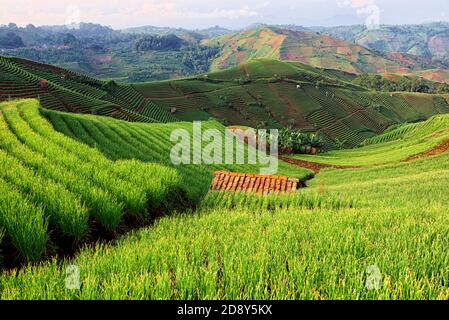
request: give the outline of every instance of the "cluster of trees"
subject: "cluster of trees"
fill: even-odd
[[[377,74],[362,74],[354,80],[354,83],[373,90],[391,92],[410,92],[433,93],[449,93],[449,84],[439,84],[425,79],[421,77],[410,77],[406,76],[400,77],[395,80],[391,80]]]
[[[217,56],[219,52],[219,48],[214,46],[203,46],[199,44],[195,43],[184,46],[181,48],[182,58],[181,62],[187,75],[193,75],[203,73],[208,71],[211,63],[213,59]]]
[[[185,41],[175,35],[171,34],[163,36],[155,35],[146,35],[137,40],[135,44],[135,49],[140,52],[155,51],[175,50],[179,50]]]
[[[25,45],[23,42],[22,38],[16,34],[12,32],[7,32],[3,34],[0,34],[0,48],[8,49],[12,49],[24,47]]]
[[[311,133],[309,134],[303,133],[299,130],[297,130],[290,128],[285,128],[279,131],[279,142],[280,152],[284,154],[310,154],[315,155],[323,149],[324,145],[323,140],[316,134]]]
[[[8,55],[13,56],[19,57],[43,63],[52,64],[74,63],[75,62],[81,64],[87,64],[88,60],[83,51],[79,50],[74,50],[70,48],[66,49],[61,49],[49,48],[45,50],[40,50],[32,48],[20,48],[13,51],[8,52]]]

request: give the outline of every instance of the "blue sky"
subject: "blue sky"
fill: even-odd
[[[57,0],[0,0],[0,24],[14,22],[20,25],[31,23],[38,25],[64,24],[68,21],[94,22],[118,28],[147,25],[182,27],[193,29],[219,25],[236,29],[258,22],[273,24],[324,25],[331,25],[363,23],[373,9],[378,10],[381,24],[410,24],[434,21],[449,21],[449,0],[429,0],[425,1],[407,0],[304,0],[295,1],[275,0],[228,0],[224,1],[206,0],[107,0],[73,0],[69,1]]]

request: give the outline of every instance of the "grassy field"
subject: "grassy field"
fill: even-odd
[[[355,170],[324,170],[303,189],[294,195],[262,197],[241,194],[235,196],[212,193],[208,195],[194,212],[174,214],[157,220],[153,226],[125,235],[110,245],[100,243],[93,247],[86,247],[72,259],[46,261],[40,265],[30,265],[20,270],[4,271],[0,276],[0,298],[7,299],[368,299],[449,299],[449,212],[447,192],[447,182],[449,178],[449,152],[405,163],[400,162]],[[397,139],[382,137],[363,149],[333,154],[336,162],[351,157],[351,152],[362,158],[363,151],[371,159],[370,148],[379,148],[385,159],[389,159],[394,143],[407,145],[408,141],[428,139],[427,148],[438,143],[449,126],[446,118],[440,117],[407,130],[402,127],[390,130],[404,130],[404,136],[393,134]],[[44,112],[56,129],[80,140],[88,142],[87,135],[68,123],[73,120],[81,127],[94,122],[103,132],[115,126],[137,131],[146,139],[152,133],[157,135],[156,125],[127,124],[114,120],[49,112]],[[66,269],[70,264],[80,267],[81,289],[72,291],[65,288]],[[21,199],[19,190],[9,189],[10,193],[0,193],[12,199],[20,199],[16,203],[26,214],[34,202],[30,199]],[[366,285],[373,265],[381,271],[377,290],[370,290]],[[109,158],[129,159],[128,153],[116,154],[98,140],[98,149]],[[137,140],[115,132],[122,137],[121,146],[128,145],[129,153],[137,152]],[[38,108],[22,108],[18,105],[19,116],[25,118],[30,113],[36,114]],[[5,118],[15,108],[2,106],[2,112]],[[415,153],[420,153],[424,146],[417,143]],[[31,210],[36,216],[43,215],[43,211]],[[405,158],[412,152],[407,151],[397,158]],[[192,176],[189,181],[195,181],[196,176]],[[148,158],[143,161],[158,161]]]

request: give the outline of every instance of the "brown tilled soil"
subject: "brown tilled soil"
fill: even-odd
[[[342,166],[338,165],[326,164],[319,163],[307,161],[295,159],[283,156],[281,156],[280,159],[285,162],[304,168],[308,169],[312,171],[317,174],[323,169],[325,169],[330,168],[343,170],[344,169],[357,169],[361,167],[353,166]]]
[[[406,159],[402,160],[402,162],[409,162],[417,160],[421,158],[426,157],[438,155],[445,152],[449,150],[449,139],[429,150],[410,157]]]

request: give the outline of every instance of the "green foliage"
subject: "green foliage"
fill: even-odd
[[[393,92],[409,92],[432,93],[444,93],[448,84],[439,84],[435,82],[425,79],[421,77],[403,76],[399,76],[394,80],[390,80],[378,74],[362,74],[353,80],[354,83],[370,89],[373,89],[378,91]]]
[[[291,153],[300,154],[315,154],[321,150],[324,146],[323,140],[316,134],[309,134],[303,133],[299,130],[295,130],[291,128],[284,128],[279,131],[279,145],[281,152],[287,154]]]
[[[294,195],[282,197],[239,194],[235,197],[221,193],[211,193],[197,213],[162,218],[152,227],[122,238],[113,245],[99,244],[93,248],[85,248],[75,258],[61,262],[49,261],[41,266],[25,268],[19,272],[5,272],[0,277],[2,299],[241,299],[317,300],[328,299],[381,300],[401,299],[406,300],[448,300],[448,272],[446,264],[448,236],[447,191],[449,156],[445,155],[412,163],[400,163],[357,170],[331,170],[322,172],[308,187]],[[64,290],[65,267],[74,264],[80,267],[82,288],[76,291]],[[379,289],[368,290],[366,285],[369,266],[377,266],[380,271]]]
[[[179,50],[184,42],[183,40],[178,37],[174,35],[159,36],[157,35],[145,35],[135,42],[135,49],[140,52],[152,51],[154,50],[158,51],[175,50]]]
[[[356,170],[324,170],[303,189],[291,194],[262,196],[244,193],[235,194],[212,192],[200,203],[197,212],[162,218],[149,228],[124,236],[111,245],[104,243],[82,249],[75,257],[61,261],[54,260],[0,274],[1,299],[311,299],[448,299],[446,258],[448,241],[447,192],[449,153],[405,163],[399,161],[449,138],[447,114],[413,126],[395,140],[374,144],[360,149],[331,152],[313,158],[331,159],[332,163],[349,163],[353,160],[367,167]],[[47,115],[55,126],[88,141],[80,129],[66,121],[75,119],[83,128],[98,121],[114,129],[121,139],[101,139],[99,133],[90,136],[105,152],[109,150],[110,156],[125,157],[115,153],[127,144],[128,156],[144,155],[151,150],[143,144],[146,140],[153,149],[152,160],[156,163],[166,136],[163,132],[168,125],[131,124],[111,119],[88,116],[79,116],[48,111]],[[8,239],[8,232],[17,235],[16,242],[24,249],[37,243],[27,241],[47,234],[43,211],[36,210],[35,204],[0,178],[0,228]],[[65,290],[66,268],[69,264],[80,267],[82,288],[76,291]],[[120,171],[138,186],[143,180],[134,164],[119,161]],[[378,290],[366,290],[367,270],[369,266],[377,266],[381,274]],[[78,143],[57,134],[59,143],[70,149]],[[189,181],[192,186],[202,176],[196,171],[189,171]],[[87,161],[93,150],[85,146],[79,158]],[[31,233],[14,233],[14,228],[25,229]],[[30,117],[27,108],[22,108],[25,119]],[[97,126],[105,133],[105,126]],[[405,266],[397,261],[408,261]],[[37,122],[32,121],[34,127],[38,129]]]
[[[0,86],[2,86],[2,93],[14,98],[31,97],[38,97],[43,107],[63,111],[108,115],[130,121],[153,122],[167,122],[177,120],[172,114],[150,101],[144,101],[144,97],[130,85],[120,85],[113,80],[102,81],[67,70],[20,59],[0,57],[0,69],[3,73],[2,77],[10,80],[3,86],[0,78]],[[45,87],[38,85],[41,81],[45,81]]]
[[[4,48],[8,49],[24,47],[25,46],[23,42],[21,37],[16,34],[12,32],[8,32],[5,34],[0,34],[0,48]]]
[[[441,85],[438,89],[438,93],[443,94],[449,94],[449,84],[445,83]]]
[[[423,122],[394,126],[382,134],[366,140],[361,147],[353,150],[340,150],[328,152],[317,156],[312,157],[305,155],[293,156],[300,160],[309,160],[320,163],[347,166],[360,166],[364,167],[373,166],[378,166],[389,163],[406,159],[431,149],[449,139],[449,115],[437,115]]]

